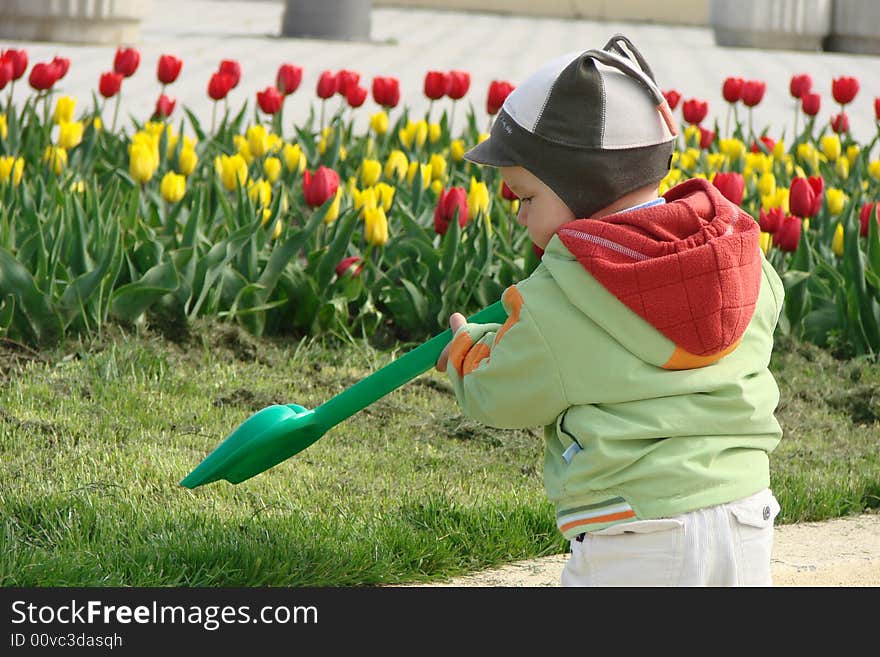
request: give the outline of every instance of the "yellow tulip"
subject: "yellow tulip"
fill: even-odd
[[[304,171],[307,164],[305,156],[302,152],[301,147],[297,144],[285,144],[282,151],[282,156],[284,159],[285,165],[288,171],[301,173]]]
[[[745,145],[741,140],[734,138],[729,138],[727,139],[719,139],[719,150],[727,157],[729,162],[734,163],[744,157],[747,150]]]
[[[844,207],[846,199],[846,196],[842,189],[834,188],[828,188],[826,191],[826,196],[829,213],[832,215],[836,215],[841,213]]]
[[[401,142],[408,149],[421,148],[427,139],[429,130],[427,122],[424,119],[417,122],[408,121],[407,126],[398,131],[398,136]]]
[[[60,175],[66,166],[67,164],[67,153],[65,149],[57,146],[49,146],[44,150],[43,162],[48,164],[54,171],[55,175]]]
[[[270,236],[271,240],[277,239],[281,234],[283,226],[281,219],[277,219],[274,224],[272,232]]]
[[[166,157],[171,158],[176,150],[179,139],[178,135],[169,135],[167,142],[167,146]],[[183,136],[183,145],[181,146],[181,150],[194,149],[196,144],[195,140],[187,136]]]
[[[822,152],[831,162],[836,162],[841,155],[842,149],[839,136],[835,134],[829,134],[822,137],[820,141],[820,144]]]
[[[240,153],[231,156],[223,154],[215,157],[215,167],[223,185],[227,190],[232,191],[236,190],[239,185],[244,185],[248,179],[248,170],[247,163]]]
[[[57,141],[58,146],[69,150],[80,144],[82,140],[84,129],[83,122],[65,122],[60,124],[58,140]]]
[[[488,212],[490,198],[487,186],[484,182],[479,182],[473,177],[471,177],[469,189],[467,197],[467,203],[470,217],[475,217],[479,214]]]
[[[379,202],[386,213],[390,210],[393,200],[395,194],[396,188],[386,183],[378,183],[375,187]]]
[[[382,174],[382,165],[378,160],[370,159],[364,159],[361,164],[361,172],[360,176],[363,186],[370,187],[377,183]]]
[[[774,146],[773,151],[773,156],[775,160],[782,161],[786,154],[786,149],[785,144],[783,140],[778,140]]]
[[[835,166],[835,170],[838,176],[842,179],[847,179],[849,174],[849,160],[845,158],[841,158],[837,160]]]
[[[438,154],[431,154],[429,161],[429,165],[431,168],[431,178],[435,181],[442,181],[446,171],[447,163],[444,157]]]
[[[282,165],[280,160],[276,157],[267,157],[263,164],[263,170],[266,176],[271,183],[276,182],[280,176]]]
[[[194,149],[190,148],[185,148],[180,152],[178,166],[179,172],[185,176],[189,176],[193,171],[198,161],[198,157],[196,154]]]
[[[860,147],[856,144],[852,144],[847,147],[846,155],[848,160],[851,166],[855,164],[855,161],[858,156],[860,152]]]
[[[166,125],[164,122],[154,121],[148,121],[144,126],[144,131],[157,139],[161,137],[162,132],[166,130]],[[169,134],[169,136],[173,134],[173,130],[169,124],[167,127]]]
[[[77,193],[83,193],[85,190],[85,186],[84,182],[80,180],[81,181],[75,181],[71,183],[70,188],[71,191]]]
[[[95,131],[101,131],[103,127],[103,123],[100,117],[97,117],[93,119],[92,125]]]
[[[270,147],[269,134],[264,126],[260,125],[251,125],[246,132],[246,137],[249,148],[253,156],[259,158],[266,154]]]
[[[668,190],[677,185],[681,181],[682,175],[682,171],[677,168],[672,168],[666,176],[660,181],[658,192],[661,195],[665,194]]]
[[[777,187],[775,194],[762,196],[762,208],[765,210],[769,210],[775,208],[782,208],[787,214],[789,211],[789,199],[790,189],[783,187]]]
[[[435,144],[441,139],[442,133],[441,126],[437,123],[431,123],[428,127],[428,140],[431,144]]]
[[[6,115],[0,112],[0,139],[6,139],[8,135],[8,127],[7,122]]]
[[[720,171],[724,164],[727,157],[722,153],[710,153],[706,155],[707,166],[710,170],[715,171]]]
[[[844,233],[844,229],[842,224],[838,223],[836,227],[831,246],[833,252],[839,257],[843,255]]]
[[[383,209],[380,207],[365,210],[364,221],[365,219],[365,236],[369,244],[376,246],[383,246],[388,240],[388,224],[386,215]]]
[[[456,139],[451,142],[450,147],[450,155],[451,159],[455,162],[461,162],[464,158],[465,149],[463,141],[460,139]]]
[[[874,160],[869,163],[868,168],[868,172],[869,176],[876,180],[880,180],[880,160]]]
[[[270,183],[263,179],[257,181],[253,181],[248,184],[248,194],[253,203],[258,207],[269,207],[271,200],[272,192]]]
[[[363,216],[363,211],[369,209],[373,209],[379,206],[379,197],[375,189],[371,187],[360,191],[355,188],[352,191],[353,206],[356,211],[361,211],[361,216]]]
[[[130,175],[139,183],[144,184],[152,178],[158,166],[158,159],[155,155],[153,149],[144,141],[138,141],[133,143],[129,146],[130,168]]]
[[[244,160],[247,164],[251,163],[254,157],[247,138],[241,135],[233,135],[233,143],[236,149],[236,151]]]
[[[164,200],[169,203],[176,203],[180,201],[185,194],[186,186],[186,180],[184,176],[170,171],[163,176],[160,185],[160,191]]]
[[[10,182],[15,186],[19,185],[23,176],[24,162],[23,157],[4,156],[0,156],[0,184]]]
[[[389,155],[384,168],[384,174],[386,179],[400,181],[404,179],[407,175],[409,164],[407,157],[401,150],[395,149]]]
[[[692,170],[696,168],[700,154],[700,150],[689,148],[681,154],[679,160],[679,164],[683,169]]]
[[[746,154],[746,162],[744,170],[744,175],[747,175],[753,171],[759,174],[763,174],[772,170],[773,161],[771,157],[763,153],[752,153],[750,152]]]
[[[767,172],[762,174],[758,182],[758,187],[759,191],[762,196],[769,195],[775,195],[776,191],[776,180],[774,174],[770,172]]]
[[[761,232],[759,236],[759,244],[761,249],[765,255],[769,254],[770,249],[772,245],[772,241],[773,235],[767,232]]]
[[[284,144],[283,140],[280,136],[273,133],[269,133],[267,139],[267,153],[275,153],[279,152],[282,148]]]
[[[431,182],[431,167],[426,164],[422,164],[417,161],[414,161],[410,163],[407,173],[407,184],[412,185],[417,172],[421,173],[422,189],[427,189]]]
[[[797,158],[803,163],[809,165],[812,169],[814,171],[818,170],[819,164],[819,153],[812,144],[807,142],[798,145],[797,150]]]
[[[52,122],[55,124],[60,124],[70,122],[72,122],[76,103],[76,99],[69,96],[62,96],[57,99],[52,118]]]
[[[381,111],[374,114],[370,118],[370,128],[378,135],[383,135],[387,132],[389,125],[389,119],[388,115],[385,111]]]
[[[444,187],[442,182],[438,180],[431,181],[430,187],[433,194],[438,197],[442,194]]]
[[[702,134],[700,128],[695,125],[688,125],[685,129],[684,134],[686,146],[699,146]]]
[[[339,215],[342,192],[341,188],[338,188],[334,199],[331,203],[328,209],[324,219],[325,224],[331,224],[337,219]]]

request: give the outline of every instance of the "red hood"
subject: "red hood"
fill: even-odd
[[[731,348],[742,336],[753,314],[759,293],[761,270],[758,224],[749,214],[726,199],[714,186],[704,179],[691,179],[669,190],[664,196],[666,203],[594,219],[578,219],[563,226],[557,231],[561,241],[589,273],[632,310],[681,348],[696,356],[709,356]]]

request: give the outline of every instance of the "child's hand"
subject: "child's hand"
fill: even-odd
[[[436,369],[441,372],[445,372],[447,365],[449,353],[452,342],[451,340],[444,348],[439,357],[436,364]],[[460,313],[453,313],[448,320],[453,334],[467,322],[465,316]]]

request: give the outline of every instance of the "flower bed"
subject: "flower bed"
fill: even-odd
[[[302,69],[282,63],[274,84],[233,112],[225,100],[242,75],[237,61],[223,61],[206,85],[214,107],[211,126],[203,126],[188,108],[178,108],[168,89],[180,76],[183,62],[167,54],[156,65],[158,100],[131,128],[120,126],[117,107],[127,79],[141,68],[136,49],[118,49],[112,70],[100,76],[90,107],[52,91],[71,64],[64,58],[33,65],[26,79],[34,91],[22,107],[13,106],[11,92],[0,123],[0,335],[34,344],[52,344],[69,333],[98,331],[108,321],[137,322],[152,318],[182,322],[206,314],[235,320],[254,333],[369,335],[383,329],[402,339],[421,339],[440,330],[452,311],[470,312],[496,301],[505,287],[526,276],[539,262],[525,231],[516,225],[517,199],[503,186],[496,170],[465,163],[462,153],[485,137],[467,100],[471,77],[464,71],[427,71],[423,92],[433,101],[425,116],[413,116],[402,102],[395,77],[375,77],[368,90],[355,70],[322,73],[309,117],[284,121],[285,98],[300,91]],[[872,153],[879,139],[860,145],[850,138],[845,109],[858,96],[858,81],[836,78],[831,93],[841,109],[826,123],[817,120],[822,100],[806,75],[797,75],[791,83],[794,108],[804,127],[794,138],[753,129],[750,109],[763,100],[763,82],[726,79],[721,92],[730,109],[726,125],[703,126],[709,103],[666,92],[671,108],[681,108],[684,129],[661,192],[689,177],[705,176],[762,224],[762,248],[784,279],[787,295],[780,332],[801,336],[846,355],[880,352],[880,254],[876,201],[880,194],[880,162]],[[0,59],[0,90],[25,78],[28,68],[26,52],[9,50]],[[487,91],[486,108],[493,116],[514,85],[496,80]],[[456,110],[466,113],[465,129],[455,135],[449,130]],[[368,129],[354,130],[356,112],[371,112]]]

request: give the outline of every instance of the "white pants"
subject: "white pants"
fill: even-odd
[[[649,587],[672,586],[772,586],[770,567],[774,520],[779,511],[779,503],[768,488],[753,495],[733,502],[705,508],[668,518],[623,523],[595,532],[587,532],[581,541],[571,540],[571,555],[560,577],[562,586],[636,586]]]

